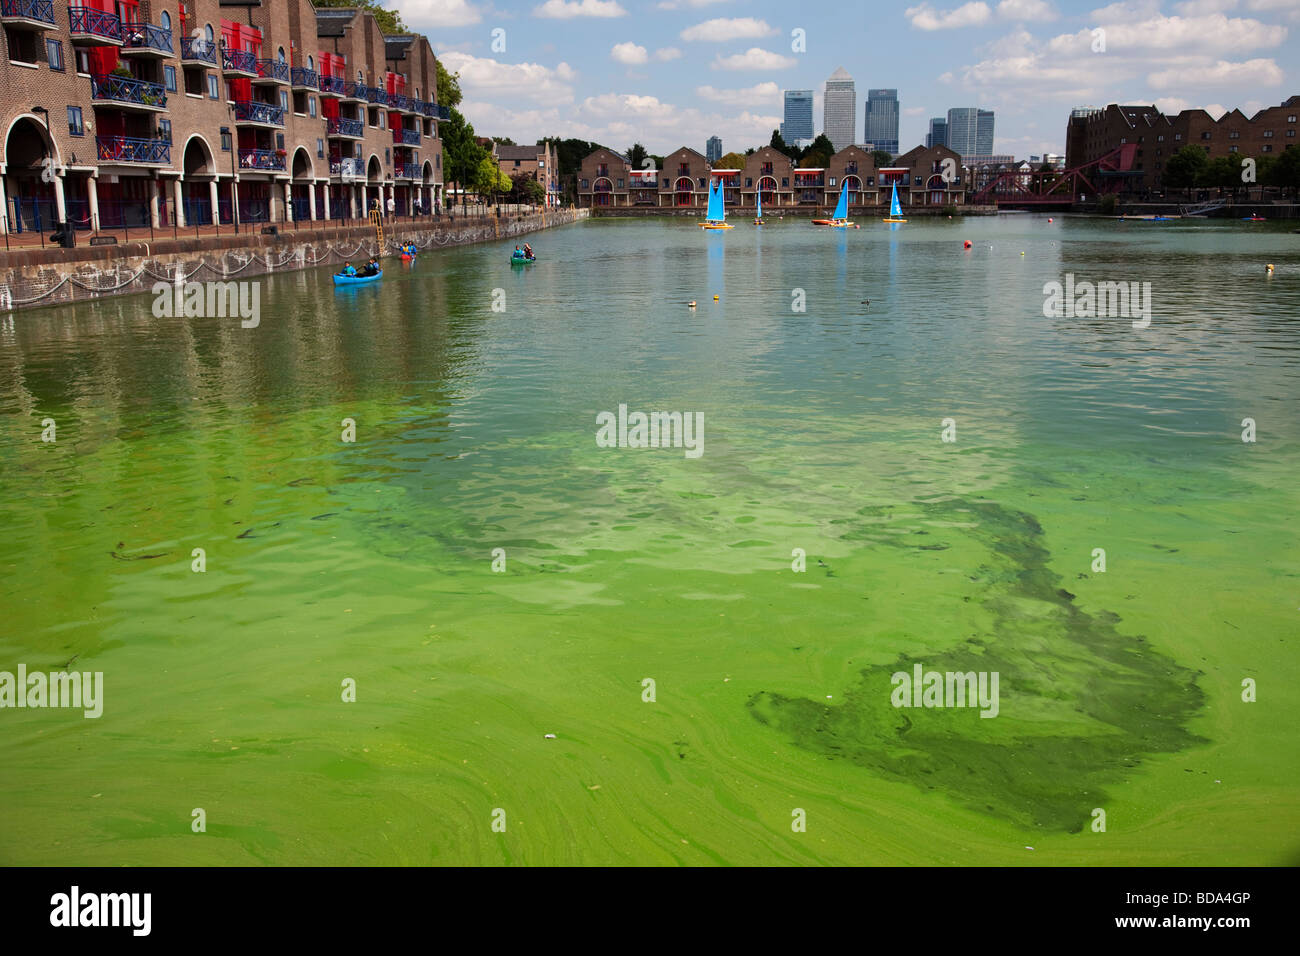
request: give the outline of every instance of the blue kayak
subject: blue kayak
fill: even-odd
[[[333,279],[335,285],[347,285],[366,284],[380,280],[383,276],[382,270],[372,276],[348,276],[340,274],[334,274]]]

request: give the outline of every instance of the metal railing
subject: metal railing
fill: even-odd
[[[223,47],[221,51],[222,69],[228,71],[234,71],[258,74],[258,61],[256,56],[249,51],[233,49]]]
[[[97,158],[99,162],[115,163],[119,162],[134,163],[169,164],[171,143],[163,140],[159,140],[118,136],[98,136],[95,138]]]
[[[236,122],[252,122],[270,124],[284,126],[284,108],[272,104],[259,101],[235,101],[233,109]]]
[[[392,130],[394,143],[398,144],[414,146],[420,145],[421,139],[419,130],[396,128]]]
[[[409,179],[420,179],[422,176],[422,165],[413,163],[403,164],[399,163],[394,165],[394,174],[396,178]]]
[[[275,59],[257,59],[257,73],[260,78],[270,79],[290,83],[290,67],[286,62]]]
[[[241,149],[238,151],[239,169],[258,170],[283,171],[286,169],[286,156],[282,151],[258,149]]]
[[[390,101],[387,91],[379,87],[360,86],[359,89],[367,100],[371,103],[383,105],[388,105]]]
[[[196,60],[215,66],[217,61],[217,53],[215,44],[204,39],[192,37],[181,37],[181,60]]]
[[[144,23],[130,23],[123,26],[122,35],[124,49],[147,49],[170,54],[174,52],[171,32],[155,25]]]
[[[344,95],[346,91],[347,81],[340,77],[323,74],[319,76],[319,88],[321,92],[328,93],[334,93],[340,95]]]
[[[363,124],[357,120],[338,118],[329,118],[327,122],[327,136],[335,135],[361,138],[364,134]]]
[[[167,104],[166,90],[162,84],[108,74],[100,74],[91,76],[92,100],[107,100],[138,105],[165,108]]]
[[[319,81],[317,71],[301,67],[293,67],[291,70],[291,84],[295,87],[306,87],[314,89],[318,88]]]
[[[70,33],[74,35],[89,35],[117,41],[122,39],[122,25],[120,19],[116,14],[108,13],[96,9],[77,5],[79,6],[69,6]]]
[[[53,26],[55,22],[52,0],[0,0],[0,17],[9,18],[20,18],[39,21]]]
[[[414,106],[414,102],[410,97],[403,94],[399,94],[389,93],[390,105],[394,108],[401,110],[410,112],[415,111]]]

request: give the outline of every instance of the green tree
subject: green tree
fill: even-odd
[[[717,163],[713,164],[713,168],[724,169],[743,169],[745,165],[745,156],[733,151],[721,156]]]
[[[1167,161],[1162,179],[1165,186],[1169,188],[1190,190],[1196,184],[1201,172],[1208,163],[1207,156],[1203,148],[1190,144],[1183,147]]]
[[[1300,192],[1300,146],[1289,146],[1278,158],[1272,169],[1271,174],[1273,180],[1272,184],[1295,193]]]
[[[482,159],[492,160],[486,150],[477,143],[474,129],[456,109],[451,109],[449,119],[441,123],[439,130],[443,145],[444,163],[444,172],[448,180],[463,188],[475,185]],[[465,198],[462,190],[461,199],[464,206]]]
[[[439,59],[436,63],[437,71],[437,101],[439,105],[451,108],[457,107],[461,101],[462,95],[459,85],[459,73],[451,73],[447,71]]]
[[[491,137],[497,145],[517,146],[514,140],[508,137]]]
[[[1219,190],[1230,189],[1234,195],[1241,184],[1241,173],[1240,164],[1236,156],[1219,156],[1210,161],[1199,170],[1195,181],[1195,185],[1207,188],[1215,188]]]
[[[872,157],[875,168],[890,167],[893,162],[893,156],[887,151],[877,149],[872,151]]]
[[[392,35],[409,34],[413,32],[402,21],[400,12],[385,9],[375,0],[313,0],[316,8],[359,8],[369,12],[374,15],[382,33]]]
[[[517,203],[531,203],[539,206],[545,199],[545,188],[528,174],[517,174],[511,177],[510,201]]]
[[[823,133],[818,135],[808,147],[802,153],[802,160],[813,156],[820,157],[820,161],[807,164],[813,166],[825,166],[836,151],[832,143],[826,135]]]
[[[769,145],[770,147],[783,153],[793,160],[798,160],[801,156],[801,152],[798,147],[786,143],[778,129],[773,130]]]
[[[639,169],[643,168],[643,161],[648,155],[647,151],[643,144],[636,142],[624,152],[632,169]]]

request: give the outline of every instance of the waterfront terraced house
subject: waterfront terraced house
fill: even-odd
[[[659,171],[659,205],[671,207],[707,206],[709,181],[711,169],[704,155],[688,147],[682,147],[665,157],[663,169]]]
[[[962,205],[966,202],[967,172],[962,166],[960,155],[945,146],[918,146],[895,158],[891,166],[878,170],[876,179],[880,201],[888,202],[892,193],[891,184],[897,181],[900,204],[907,206],[931,206]],[[951,173],[951,179],[945,176],[946,171]],[[945,160],[951,160],[951,164],[945,165]]]
[[[1162,113],[1155,105],[1109,105],[1103,109],[1084,108],[1073,111],[1067,129],[1065,166],[1071,168],[1090,163],[1127,144],[1137,144],[1131,174],[1125,177],[1125,189],[1132,192],[1163,189],[1162,175],[1169,158],[1186,145],[1202,146],[1210,160],[1224,155],[1257,158],[1270,154],[1279,154],[1293,146],[1300,148],[1300,95],[1291,96],[1279,105],[1262,109],[1249,118],[1236,107],[1215,120],[1203,109],[1186,109],[1173,116]]]
[[[764,210],[793,205],[793,184],[794,163],[786,154],[769,146],[764,146],[747,156],[740,187],[742,205],[755,207],[760,191]]]
[[[859,146],[851,145],[833,155],[827,164],[824,204],[833,206],[838,202],[841,189],[848,189],[848,206],[869,205],[879,202],[878,191],[875,183],[876,171],[873,157],[871,152]]]
[[[577,179],[578,207],[627,207],[630,203],[631,166],[625,156],[602,146],[584,158],[579,169]]]
[[[354,9],[317,9],[310,0],[42,0],[0,0],[4,45],[0,118],[0,230],[44,229],[64,220],[83,230],[148,225],[161,229],[213,223],[253,223],[357,217],[384,192],[404,204],[416,193],[424,195],[427,210],[442,189],[437,122],[447,111],[436,104],[436,63],[426,38],[417,36],[390,43],[371,13]]]
[[[546,194],[544,206],[553,207],[559,204],[559,182],[555,150],[553,144],[544,142],[532,145],[516,146],[502,145],[497,147],[497,159],[501,172],[511,178],[522,175],[541,184]]]

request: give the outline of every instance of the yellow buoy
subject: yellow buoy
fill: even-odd
[[[1267,272],[1271,273],[1274,272],[1274,265],[1272,264],[1267,264],[1266,267]]]
[[[718,301],[720,296],[715,294],[713,297],[714,301]]]

